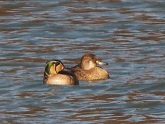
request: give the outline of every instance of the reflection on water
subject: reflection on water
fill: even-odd
[[[47,1],[12,1],[8,0],[6,1],[0,1],[0,55],[1,65],[0,78],[0,103],[1,123],[94,123],[161,123],[165,123],[165,90],[165,80],[164,76],[165,72],[165,48],[165,28],[164,9],[165,5],[163,0],[159,0],[155,1],[151,0],[137,1],[123,0],[97,1],[99,0],[87,1],[55,1],[51,0]],[[88,51],[96,54],[110,65],[103,67],[110,72],[111,79],[94,82],[90,82],[80,81],[80,86],[47,86],[42,84],[43,72],[46,61],[50,59],[59,59],[63,61],[67,67],[72,66],[78,63],[81,56]]]

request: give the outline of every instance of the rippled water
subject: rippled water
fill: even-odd
[[[164,0],[112,0],[72,1],[60,0],[56,1],[52,0],[45,1],[39,0],[19,1],[8,0],[4,1],[0,1],[0,75],[0,117],[1,123],[7,124],[38,123],[46,124],[55,123],[79,123],[83,124],[90,123],[103,123],[107,124],[112,123],[118,124],[119,123],[165,123],[165,5]],[[83,81],[81,81],[79,86],[47,86],[42,83],[43,72],[46,61],[52,59],[59,59],[63,61],[65,65],[69,67],[78,63],[80,57],[87,52],[91,52],[96,54],[110,65],[104,67],[110,74],[110,79],[91,83]]]

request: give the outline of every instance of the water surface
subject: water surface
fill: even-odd
[[[165,63],[165,4],[163,0],[141,0],[137,1],[127,0],[106,0],[80,1],[52,0],[44,1],[40,0],[18,1],[7,0],[5,1],[0,1],[0,83],[0,117],[1,123],[7,124],[38,123],[46,124],[57,123],[78,123],[82,124],[91,123],[103,123],[107,124],[112,123],[165,123]],[[70,67],[78,63],[81,56],[86,52],[91,52],[97,55],[110,64],[104,67],[110,74],[111,79],[93,82],[80,81],[80,86],[48,86],[43,84],[42,81],[45,62],[51,59],[60,59],[66,66]]]

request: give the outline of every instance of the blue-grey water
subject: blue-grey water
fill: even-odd
[[[1,124],[46,124],[67,123],[71,124],[104,123],[104,124],[135,123],[143,124],[150,123],[165,123],[165,4],[164,0],[88,0],[46,0],[48,1],[40,0],[6,0],[0,2],[0,95],[0,116]],[[68,68],[78,63],[81,56],[88,51],[95,54],[110,64],[104,67],[110,74],[111,79],[93,82],[80,81],[80,86],[49,86],[42,83],[43,74],[45,63],[51,59],[60,59]]]

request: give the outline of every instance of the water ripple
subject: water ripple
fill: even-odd
[[[13,124],[18,123],[100,123],[164,123],[165,115],[164,117],[165,91],[164,93],[165,54],[164,46],[165,30],[164,25],[165,21],[164,16],[164,0],[141,0],[137,1],[123,0],[100,1],[96,0],[92,1],[68,1],[64,0],[60,1],[52,1],[54,0],[44,1],[39,0],[33,1],[13,1],[7,0],[5,1],[0,1],[0,12],[1,16],[0,25],[0,64],[1,68],[0,77],[1,81],[0,84],[0,105],[1,123],[9,123]],[[61,59],[67,67],[73,66],[79,62],[82,55],[87,52],[91,52],[96,54],[102,59],[108,62],[109,66],[102,67],[109,71],[111,79],[92,82],[80,81],[80,86],[50,86],[44,85],[42,80],[44,68],[46,61],[52,59]]]

